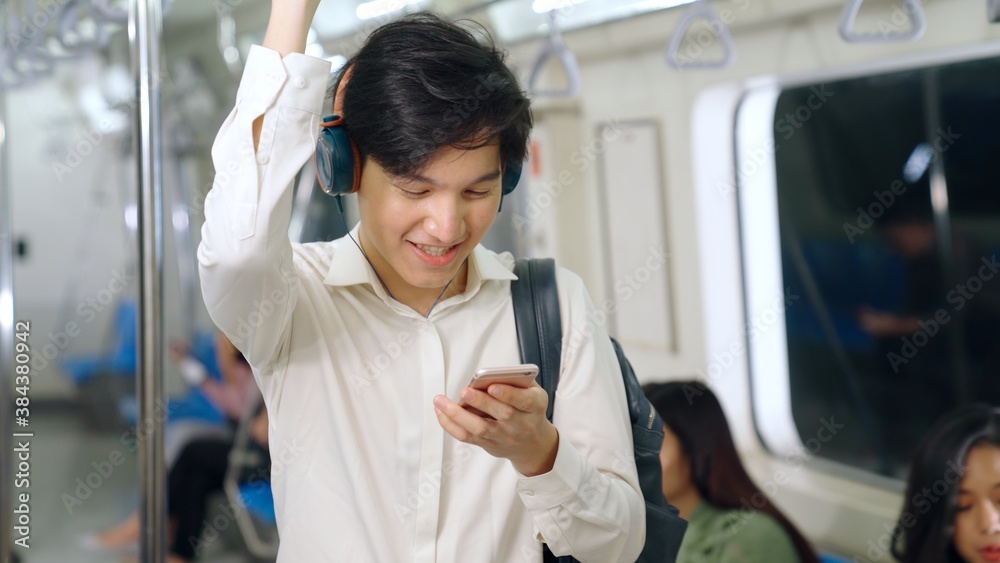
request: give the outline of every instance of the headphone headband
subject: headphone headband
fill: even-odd
[[[360,187],[362,163],[359,150],[347,133],[343,125],[344,120],[343,116],[336,114],[337,95],[342,81],[351,70],[346,68],[335,86],[332,103],[335,113],[323,119],[314,157],[317,181],[325,193],[334,196],[340,196],[356,192]],[[502,181],[502,197],[510,194],[518,184],[523,166],[522,162],[507,161],[504,166]]]

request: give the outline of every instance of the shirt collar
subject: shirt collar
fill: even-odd
[[[360,222],[351,231],[350,236],[344,236],[332,242],[333,250],[330,267],[324,279],[325,284],[333,286],[345,286],[369,284],[379,292],[383,291],[373,269],[356,243],[359,236]],[[469,257],[469,272],[465,295],[470,297],[477,292],[483,282],[491,280],[517,280],[516,276],[505,262],[512,262],[508,254],[498,255],[478,244]]]

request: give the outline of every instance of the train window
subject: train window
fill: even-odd
[[[782,343],[773,336],[767,352],[751,343],[751,352],[785,356],[775,365],[788,371],[786,395],[796,433],[805,445],[824,421],[834,420],[839,434],[816,452],[817,456],[891,477],[903,477],[919,438],[938,417],[962,404],[977,402],[1000,404],[1000,201],[997,196],[1000,146],[1000,57],[775,89],[770,96],[773,115],[757,141],[744,141],[738,153],[744,165],[756,163],[755,154],[765,154],[774,167],[740,167],[741,221],[751,226],[770,216],[772,235],[743,233],[748,297],[752,297],[754,272],[760,272],[758,244],[774,244],[772,278],[784,288]],[[762,182],[770,184],[773,201],[757,190]],[[750,359],[755,386],[762,365]]]

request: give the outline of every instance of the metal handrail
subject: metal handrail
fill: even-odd
[[[926,18],[920,0],[903,0],[903,9],[907,13],[911,23],[911,29],[903,32],[881,33],[859,33],[854,31],[854,24],[864,0],[847,0],[842,11],[839,27],[839,33],[844,40],[849,43],[889,43],[915,41],[923,35],[926,29]],[[884,19],[879,21],[884,24]]]
[[[735,46],[727,25],[709,4],[706,0],[699,0],[689,6],[682,16],[668,44],[665,55],[667,64],[677,70],[700,69],[718,69],[727,68],[733,65],[736,59]],[[680,48],[685,36],[693,24],[699,20],[707,21],[722,44],[724,51],[724,55],[722,59],[714,61],[695,61],[685,62],[680,60],[679,55]]]
[[[536,97],[574,97],[580,92],[582,85],[579,66],[574,55],[563,40],[556,21],[556,10],[551,10],[549,14],[549,22],[550,36],[536,57],[532,67],[528,84],[529,93]],[[568,84],[565,90],[541,90],[537,88],[537,82],[541,74],[541,70],[548,59],[553,56],[557,58],[566,73]]]
[[[137,106],[133,119],[133,144],[136,160],[138,208],[139,307],[137,339],[139,343],[137,386],[140,421],[154,421],[151,437],[139,443],[139,508],[141,531],[139,544],[141,560],[148,563],[163,563],[166,552],[166,486],[164,456],[164,420],[154,413],[166,396],[163,375],[163,195],[160,75],[163,26],[160,0],[131,0],[128,33]]]
[[[91,0],[92,8],[95,16],[107,22],[120,24],[124,25],[128,23],[129,13],[127,8],[121,8],[112,6],[109,0]]]
[[[0,418],[0,447],[5,454],[4,462],[0,464],[0,507],[4,507],[0,515],[0,559],[6,560],[13,552],[14,545],[11,532],[13,525],[12,511],[8,507],[13,506],[13,474],[11,470],[13,464],[7,462],[6,452],[11,452],[13,448],[12,438],[13,428],[12,412],[7,410],[14,403],[13,390],[15,382],[14,353],[14,340],[15,328],[13,284],[13,247],[14,243],[9,176],[7,169],[7,160],[9,141],[9,133],[4,92],[0,87],[0,404],[4,404],[4,414]]]

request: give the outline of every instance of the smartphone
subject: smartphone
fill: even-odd
[[[533,364],[524,364],[514,366],[479,369],[474,374],[472,380],[468,386],[481,391],[486,392],[491,384],[500,383],[522,388],[530,387],[538,374],[539,368]],[[463,401],[459,401],[459,405],[471,412],[488,419],[493,419],[488,414],[468,405]]]
[[[539,368],[533,364],[524,364],[513,366],[481,369],[475,372],[469,386],[477,390],[486,391],[491,384],[500,383],[517,387],[524,388],[530,387],[538,374]]]

